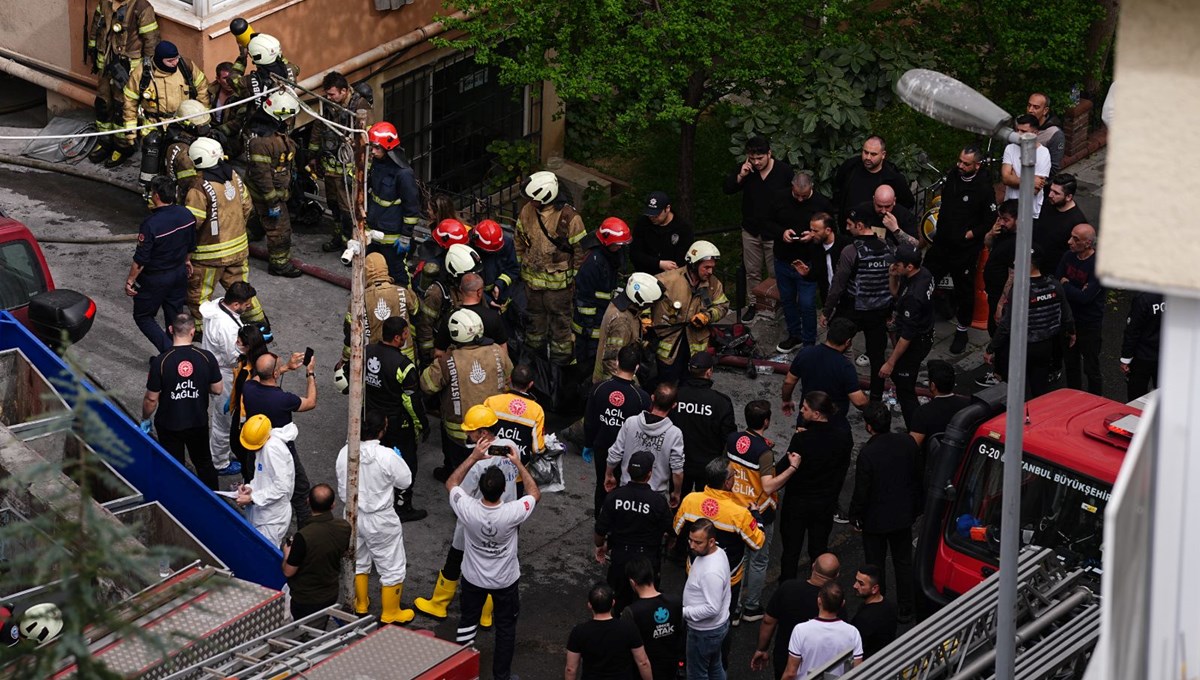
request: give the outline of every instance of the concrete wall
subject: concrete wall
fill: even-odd
[[[1098,249],[1098,269],[1108,284],[1137,289],[1161,291],[1200,298],[1200,241],[1195,235],[1198,218],[1195,197],[1200,194],[1200,177],[1194,170],[1195,149],[1200,147],[1200,3],[1193,0],[1141,0],[1122,4],[1116,49],[1114,121],[1110,130],[1101,230]]]
[[[72,37],[82,39],[79,35],[63,30],[68,24],[68,6],[75,3],[70,0],[6,0],[0,3],[0,47],[67,69],[71,67],[72,55],[81,51],[81,46],[77,44],[72,50]],[[75,17],[71,25],[81,23],[82,15]]]

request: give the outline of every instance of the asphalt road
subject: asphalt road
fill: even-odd
[[[522,607],[514,670],[528,680],[561,678],[564,646],[570,626],[587,619],[586,592],[592,582],[603,579],[603,568],[592,561],[590,508],[593,471],[576,456],[566,457],[566,492],[547,495],[521,533]],[[253,261],[251,278],[276,332],[278,353],[315,348],[319,393],[317,409],[297,416],[299,453],[312,481],[334,482],[333,460],[346,439],[346,398],[333,391],[329,373],[341,350],[341,323],[348,301],[348,291],[313,278],[285,279],[266,276],[264,263]],[[97,322],[88,336],[77,348],[92,375],[131,413],[140,411],[147,359],[155,352],[131,321],[132,304],[122,290],[134,244],[57,244],[44,241],[43,248],[58,286],[82,291],[97,301]],[[137,195],[82,179],[0,165],[0,208],[28,225],[39,239],[133,234],[146,212]],[[431,510],[428,520],[404,526],[409,572],[402,601],[407,605],[417,596],[428,596],[449,544],[453,519],[442,488],[429,475],[441,459],[437,433],[423,446],[416,503]],[[719,370],[715,386],[732,397],[739,417],[744,403],[761,397],[777,404],[781,377],[773,375],[750,380],[741,371]],[[1104,357],[1106,395],[1125,402],[1124,386],[1115,358],[1128,297],[1115,293],[1106,319]],[[842,584],[850,594],[855,566],[862,563],[861,542],[844,525],[835,525],[831,546],[843,560]],[[748,670],[758,625],[747,623],[735,632],[732,678],[765,678],[769,675]],[[334,255],[318,252],[325,233],[297,233],[296,256],[333,270],[343,269]],[[419,615],[413,626],[435,630],[440,637],[453,639],[456,606],[449,621],[438,623]],[[773,345],[778,334],[776,321],[760,315],[753,328],[765,345]],[[684,577],[680,569],[668,564],[664,571],[664,590],[680,593]],[[973,379],[982,369],[974,355],[954,359],[965,376]],[[779,416],[769,432],[773,440],[786,442],[790,437],[784,418]],[[489,676],[491,636],[484,632],[477,643],[484,656],[484,678]],[[944,354],[952,329],[942,323],[933,355]],[[866,440],[857,411],[849,416],[859,441]],[[283,387],[299,391],[304,385],[290,377]],[[768,596],[778,569],[777,560],[768,577]],[[848,499],[852,480],[843,488],[843,500]],[[976,333],[972,341],[978,344],[987,339]],[[974,389],[964,377],[963,389]],[[851,615],[858,603],[850,602]]]

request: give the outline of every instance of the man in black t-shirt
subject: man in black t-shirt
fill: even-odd
[[[593,619],[574,627],[568,638],[564,678],[571,680],[577,679],[582,668],[582,680],[621,680],[632,677],[639,677],[643,680],[652,680],[651,667],[638,630],[629,620],[613,618],[612,609],[615,597],[612,589],[607,583],[596,583],[589,592],[588,603]],[[636,668],[638,674],[631,677],[630,668]]]
[[[989,250],[982,277],[989,308],[988,319],[988,334],[994,337],[1003,307],[1007,302],[1004,298],[1005,292],[1015,259],[1018,199],[1008,199],[998,206],[995,224],[984,237],[984,245]],[[986,387],[1000,383],[1000,379],[993,371],[989,371],[975,381],[979,386]]]
[[[794,359],[783,383],[782,394],[782,411],[787,417],[797,413],[793,395],[796,385],[800,384],[801,398],[811,391],[821,391],[827,393],[839,410],[831,422],[839,427],[850,429],[846,416],[851,403],[861,409],[869,400],[861,388],[856,370],[844,354],[849,347],[857,330],[853,322],[846,319],[834,319],[829,326],[825,343],[801,350]]]
[[[954,393],[956,378],[953,366],[946,361],[938,360],[930,360],[927,366],[929,388],[932,398],[926,403],[919,406],[915,412],[909,431],[912,437],[922,449],[922,455],[927,457],[928,440],[936,435],[944,433],[951,419],[961,410],[970,403],[970,397]]]
[[[477,313],[483,322],[484,336],[498,345],[505,346],[508,340],[508,331],[499,312],[484,301],[484,283],[482,277],[474,273],[464,275],[458,286],[461,301],[453,309],[468,309]],[[449,329],[450,310],[448,306],[438,322],[435,339],[435,349],[444,353],[451,347],[451,339]]]
[[[813,563],[810,578],[805,581],[791,579],[780,583],[767,605],[765,615],[760,627],[756,649],[751,660],[751,669],[757,671],[765,669],[767,660],[772,660],[775,678],[780,679],[788,663],[788,645],[791,634],[796,625],[818,616],[817,595],[826,583],[837,581],[840,571],[840,562],[833,553],[824,553]],[[774,654],[770,651],[774,637]],[[844,618],[844,611],[839,613],[839,618]]]
[[[1077,189],[1077,179],[1069,173],[1059,173],[1052,178],[1048,184],[1044,205],[1039,217],[1034,223],[1033,242],[1043,253],[1042,261],[1047,271],[1056,267],[1069,249],[1068,241],[1075,226],[1089,222],[1087,217],[1074,200],[1074,195]]]
[[[278,357],[268,352],[256,360],[254,370],[254,380],[247,380],[243,388],[242,405],[246,419],[262,413],[270,420],[273,428],[280,428],[292,423],[293,412],[305,412],[315,408],[317,400],[316,382],[314,373],[315,359],[306,367],[307,389],[304,398],[283,390],[278,386],[279,368]],[[295,469],[295,482],[291,503],[298,527],[303,528],[308,522],[312,514],[307,502],[310,485],[306,472],[296,452],[294,442],[288,441]]]
[[[199,479],[211,490],[218,489],[218,476],[211,459],[208,422],[209,394],[218,395],[223,391],[222,378],[216,358],[211,352],[191,346],[196,327],[190,314],[178,314],[173,320],[171,328],[173,346],[151,361],[142,408],[142,429],[149,432],[150,416],[154,414],[160,445],[183,465],[185,448]]]
[[[686,650],[686,634],[682,616],[682,603],[678,596],[661,594],[656,587],[657,576],[651,560],[643,557],[629,562],[624,568],[630,584],[637,596],[628,609],[628,614],[640,633],[654,678],[675,678]]]
[[[633,243],[629,251],[634,270],[655,275],[685,266],[685,253],[694,240],[693,228],[686,220],[673,212],[669,197],[665,192],[655,191],[648,196],[644,210],[635,223],[632,232]]]
[[[856,574],[854,589],[863,602],[850,624],[859,630],[862,639],[864,658],[868,658],[888,645],[896,638],[898,619],[896,605],[883,597],[880,584],[880,567],[870,564],[861,567]]]
[[[312,513],[310,522],[283,545],[284,562],[282,568],[290,589],[290,609],[293,619],[297,620],[337,603],[339,593],[342,558],[350,547],[351,527],[345,519],[333,516],[332,509],[336,499],[333,488],[326,484],[316,484],[309,492],[307,501]],[[326,620],[312,622],[314,627],[324,631]]]

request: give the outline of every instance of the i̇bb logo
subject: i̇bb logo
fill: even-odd
[[[178,372],[180,376],[185,378],[190,377],[193,373],[194,368],[191,362],[186,360],[181,362],[178,366]]]
[[[735,446],[736,449],[739,454],[744,454],[748,452],[751,443],[749,436],[742,436],[736,441]]]
[[[711,498],[709,499],[705,499],[701,504],[701,513],[710,518],[716,517],[719,511],[719,505],[717,501]]]
[[[509,411],[513,414],[519,416],[524,414],[527,409],[527,405],[525,401],[521,399],[513,399],[509,405]]]
[[[623,393],[616,391],[609,394],[609,400],[610,404],[616,407],[621,407],[625,402],[625,397]]]

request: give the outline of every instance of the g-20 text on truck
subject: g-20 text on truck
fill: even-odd
[[[1020,513],[1022,546],[1035,545],[1053,549],[1068,566],[1095,569],[1098,589],[1101,564],[1104,511],[1141,411],[1141,400],[1126,405],[1077,390],[1061,389],[1028,401],[1020,415],[1025,421]],[[951,422],[944,435],[932,443],[926,467],[926,501],[920,527],[915,566],[923,595],[937,608],[975,586],[998,568],[999,553],[1005,421],[1011,414],[1005,408],[1005,384],[982,390]]]

